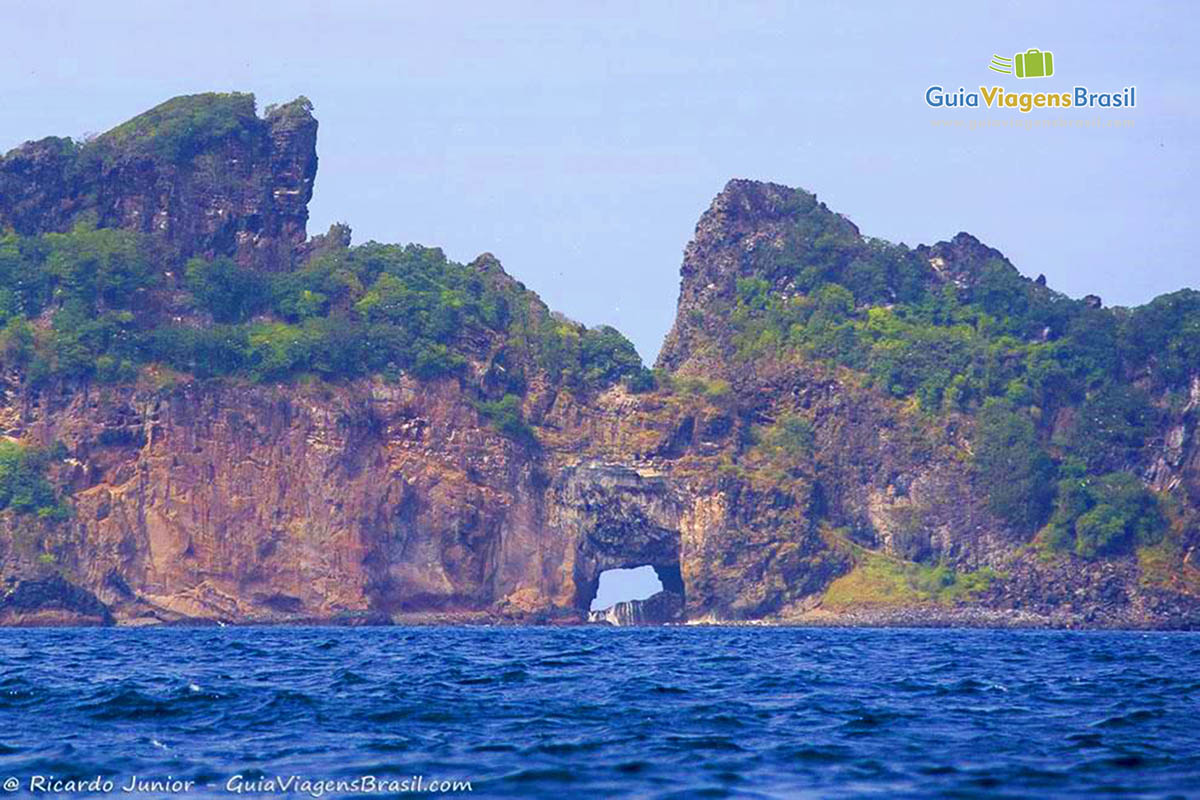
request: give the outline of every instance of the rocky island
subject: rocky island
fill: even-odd
[[[677,317],[653,370],[614,328],[587,328],[551,311],[489,253],[459,265],[431,246],[354,243],[344,224],[309,239],[305,227],[317,169],[317,123],[305,98],[258,113],[252,94],[181,96],[85,143],[56,137],[23,144],[0,160],[0,624],[584,622],[604,569],[652,565],[664,593],[593,616],[598,621],[1194,627],[1200,622],[1200,436],[1200,292],[1185,289],[1136,308],[1105,308],[1098,296],[1074,300],[1022,275],[1002,254],[965,233],[915,249],[869,238],[807,191],[748,180],[730,180],[701,218],[684,254]]]

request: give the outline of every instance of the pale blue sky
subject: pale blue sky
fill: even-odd
[[[1095,291],[1110,303],[1133,304],[1198,281],[1196,232],[1200,17],[1195,3],[819,3],[549,3],[177,2],[156,0],[142,3],[2,2],[6,64],[0,75],[0,150],[43,135],[101,131],[173,95],[213,90],[254,91],[261,106],[306,94],[321,121],[318,176],[309,232],[346,220],[359,240],[412,241],[441,246],[459,261],[489,250],[553,307],[587,324],[614,323],[651,362],[673,318],[681,253],[699,214],[731,176],[767,179],[808,188],[870,234],[915,245],[970,231],[1007,254],[1027,274],[1046,273],[1052,286],[1076,296]],[[928,85],[1033,87],[985,70],[991,54],[1010,55],[1033,46],[1054,51],[1057,75],[1037,87],[1139,88],[1133,130],[934,130],[922,96]]]
[[[610,569],[601,573],[596,595],[591,604],[591,610],[599,610],[607,608],[618,602],[637,599],[645,599],[662,590],[662,584],[651,566],[647,565],[631,569]]]

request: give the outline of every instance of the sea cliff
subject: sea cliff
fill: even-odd
[[[304,98],[257,115],[250,94],[179,97],[87,143],[52,138],[22,145],[0,159],[0,391],[0,479],[0,624],[510,622],[584,622],[603,569],[653,565],[666,591],[655,604],[614,609],[605,621],[1194,627],[1200,620],[1200,572],[1195,561],[1200,465],[1195,416],[1200,400],[1200,294],[1184,290],[1137,309],[1106,309],[1098,296],[1075,301],[1021,275],[999,252],[965,233],[917,248],[874,241],[805,191],[759,181],[731,180],[701,218],[684,254],[677,317],[652,372],[613,328],[586,328],[552,312],[490,254],[456,265],[434,248],[352,243],[347,225],[309,239],[304,225],[316,175],[316,122]]]

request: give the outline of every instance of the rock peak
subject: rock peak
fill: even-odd
[[[257,116],[253,93],[207,93],[175,97],[82,144],[55,137],[27,143],[0,158],[0,230],[10,229],[25,235],[65,231],[79,225],[133,230],[163,237],[181,256],[232,256],[244,265],[273,270],[289,268],[294,251],[305,242],[308,210],[317,168],[316,144],[317,124],[307,97],[268,108],[265,117]]]
[[[500,261],[495,255],[490,252],[484,252],[477,256],[469,265],[470,268],[485,274],[489,274],[493,273],[503,275],[507,275]]]
[[[857,226],[844,217],[829,210],[813,193],[779,184],[746,179],[733,179],[728,182],[699,220],[692,240],[686,247],[681,272],[681,283],[676,320],[659,355],[658,366],[673,371],[682,367],[690,358],[705,335],[700,322],[705,310],[733,299],[739,279],[759,275],[769,268],[770,252],[779,250],[785,243],[808,239],[811,246],[818,236],[828,232],[843,241],[862,242]]]
[[[1002,264],[1014,273],[1018,272],[1000,251],[983,243],[976,237],[966,232],[959,232],[949,241],[943,241],[930,245],[921,245],[916,248],[918,255],[927,260],[942,280],[952,281],[962,289],[975,283],[988,265],[998,263]]]
[[[881,243],[868,241],[848,218],[831,210],[811,192],[779,184],[739,178],[730,180],[699,219],[693,239],[685,249],[676,319],[660,353],[657,366],[672,371],[721,372],[726,361],[722,347],[729,344],[724,316],[736,303],[739,281],[750,278],[767,281],[772,290],[790,294],[805,290],[797,287],[797,280],[805,270],[819,264],[835,271],[871,254]],[[914,253],[924,261],[930,283],[950,282],[966,290],[995,265],[1017,272],[1001,253],[967,232],[959,232],[949,241],[897,250]]]
[[[806,214],[815,213],[833,214],[814,194],[803,189],[790,187],[781,184],[750,179],[736,178],[728,181],[723,189],[714,199],[698,226],[698,233],[702,227],[712,230],[719,223],[732,233],[742,224],[760,225],[774,221],[794,220]],[[858,234],[857,228],[841,215],[834,215],[845,221]]]

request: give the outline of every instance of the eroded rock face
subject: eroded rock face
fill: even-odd
[[[232,256],[244,265],[278,270],[290,266],[293,251],[305,241],[308,212],[317,167],[316,144],[317,123],[305,98],[269,110],[263,119],[256,115],[253,94],[207,95],[176,98],[83,145],[55,137],[27,143],[0,158],[0,230],[10,227],[20,234],[69,231],[76,223],[159,234],[183,256]],[[164,118],[180,129],[167,136],[161,132]]]
[[[114,624],[114,619],[108,607],[97,599],[94,594],[69,582],[58,574],[38,579],[13,580],[11,585],[0,595],[0,625],[15,626],[37,625],[44,626],[105,626]]]
[[[680,569],[681,525],[684,502],[670,480],[661,475],[644,475],[627,466],[585,464],[563,470],[554,492],[550,525],[578,543],[569,557],[577,594],[574,605],[585,609],[596,594],[600,573],[609,569],[651,565],[666,589],[682,596],[683,587]]]
[[[149,396],[126,390],[70,397],[64,405],[45,403],[14,424],[36,439],[64,441],[73,454],[63,476],[74,489],[78,537],[63,534],[60,561],[86,585],[101,585],[100,596],[111,603],[119,599],[104,579],[114,571],[135,595],[173,614],[224,619],[330,617],[371,610],[402,611],[411,608],[470,608],[490,603],[487,571],[521,475],[507,472],[510,443],[481,426],[472,409],[446,386],[386,387],[373,383],[342,392],[296,394],[288,390],[196,388]]]
[[[586,460],[552,445],[534,452],[491,430],[455,380],[426,382],[404,379],[398,384],[367,381],[340,387],[244,387],[199,384],[153,393],[115,387],[56,396],[13,393],[0,414],[2,433],[29,441],[62,441],[69,453],[56,478],[71,489],[76,519],[47,532],[6,537],[5,569],[17,575],[48,553],[71,581],[89,589],[124,618],[169,621],[191,618],[237,621],[336,620],[368,614],[487,612],[522,620],[533,613],[585,620],[600,570],[611,567],[653,562],[665,584],[681,594],[680,529],[689,492],[661,476]],[[618,413],[614,408],[586,409],[560,398],[558,410],[579,418],[563,438],[576,439]],[[623,405],[630,397],[614,390],[609,402]],[[616,448],[629,430],[614,436]]]

